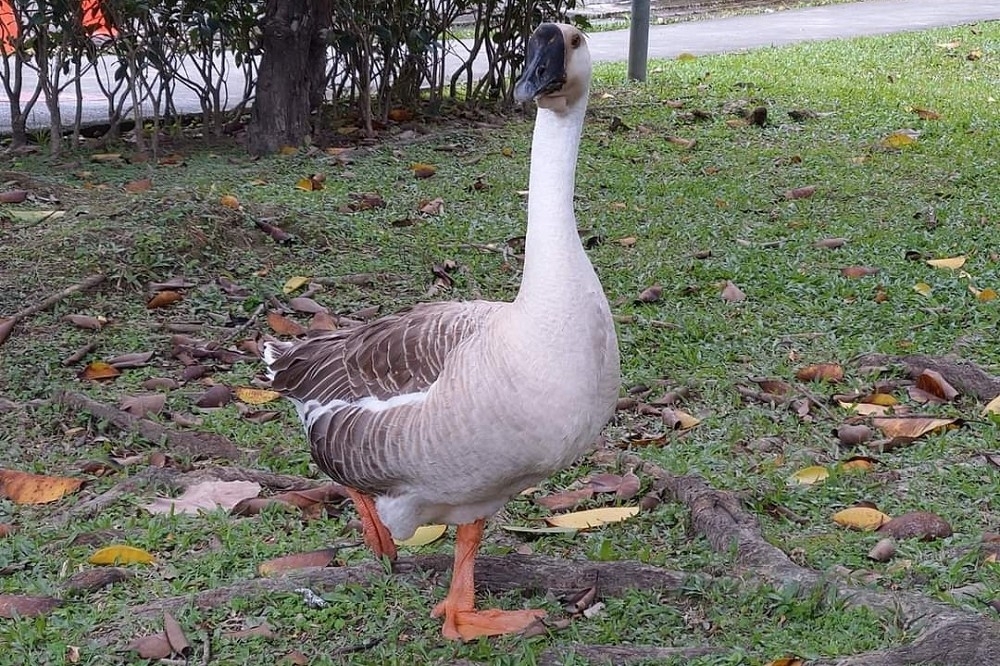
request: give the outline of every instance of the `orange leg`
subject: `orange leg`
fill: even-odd
[[[390,533],[377,514],[373,498],[357,490],[347,488],[346,490],[356,506],[362,525],[364,540],[367,546],[379,557],[387,557],[391,560],[395,560],[397,555],[397,549]]]
[[[482,538],[484,519],[458,526],[453,573],[448,596],[432,610],[432,617],[444,616],[443,636],[452,640],[472,640],[479,637],[515,633],[522,631],[536,620],[545,616],[545,612],[540,610],[505,611],[496,609],[476,611],[474,607],[474,560]]]

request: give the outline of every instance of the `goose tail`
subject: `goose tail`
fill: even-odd
[[[275,376],[274,364],[293,346],[292,343],[269,339],[264,342],[262,346],[262,358],[267,368],[267,375],[272,382]]]

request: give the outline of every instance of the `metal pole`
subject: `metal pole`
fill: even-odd
[[[629,80],[646,81],[650,17],[650,0],[631,0],[631,9],[628,64],[628,76]]]

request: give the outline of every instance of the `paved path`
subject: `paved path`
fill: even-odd
[[[869,0],[862,2],[777,11],[753,15],[699,20],[651,27],[649,37],[649,58],[672,58],[681,53],[703,54],[742,50],[797,42],[918,30],[936,26],[957,25],[985,20],[1000,20],[1000,0]],[[593,33],[589,39],[592,55],[598,61],[623,61],[627,59],[628,30]],[[83,81],[84,119],[90,121],[104,121],[107,116],[106,103],[94,79],[89,77]],[[189,89],[178,86],[174,100],[179,112],[199,112],[198,100]],[[34,108],[29,123],[33,127],[47,127],[48,116],[41,98]],[[9,109],[5,102],[0,102],[0,132],[9,131]],[[235,71],[227,81],[237,96],[245,83]],[[63,111],[64,120],[72,119],[73,105],[67,102]],[[446,63],[450,72],[459,64],[457,58]],[[33,80],[25,80],[25,91],[32,90]],[[481,74],[485,67],[480,63],[473,71]]]

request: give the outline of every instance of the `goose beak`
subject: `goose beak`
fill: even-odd
[[[566,83],[565,40],[562,32],[556,24],[544,23],[538,26],[529,39],[525,68],[514,87],[514,98],[519,103],[525,103],[546,94],[557,91]]]

